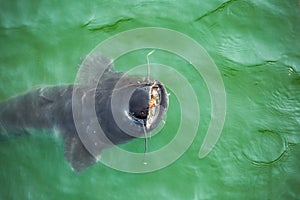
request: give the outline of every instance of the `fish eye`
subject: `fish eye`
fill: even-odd
[[[133,115],[137,118],[140,119],[146,119],[147,117],[147,112],[148,114],[147,110],[143,110],[141,111],[137,112]]]

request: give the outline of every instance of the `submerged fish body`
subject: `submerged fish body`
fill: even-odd
[[[27,128],[40,129],[52,129],[59,130],[62,136],[64,142],[65,156],[68,161],[74,170],[78,172],[94,164],[98,161],[102,149],[115,145],[126,142],[141,136],[157,127],[167,110],[168,106],[168,97],[164,86],[158,81],[143,82],[141,78],[123,77],[124,73],[116,72],[110,67],[102,76],[95,86],[89,83],[82,85],[46,86],[37,88],[25,93],[0,103],[0,138],[10,138],[16,135],[23,135],[27,133]],[[94,99],[94,107],[96,115],[96,120],[104,134],[97,135],[92,123],[94,116],[84,106],[84,102],[91,94]],[[100,56],[89,62],[96,68],[108,60]],[[74,119],[74,102],[79,102],[75,113],[81,115],[84,122],[77,123]],[[89,133],[94,132],[94,135]]]

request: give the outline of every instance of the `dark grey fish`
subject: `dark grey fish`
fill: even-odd
[[[86,84],[82,84],[58,86],[50,86],[40,87],[0,103],[0,139],[7,139],[19,135],[24,135],[29,134],[28,128],[39,129],[53,129],[58,130],[61,134],[64,142],[65,156],[68,161],[76,172],[81,171],[97,162],[103,148],[127,142],[135,138],[140,137],[156,128],[162,119],[168,108],[168,97],[164,85],[157,81],[144,81],[144,78],[124,77],[124,73],[116,72],[112,69],[112,65],[108,59],[99,55],[91,57],[88,62],[94,69],[108,67],[99,80],[90,80],[88,76],[90,72],[86,72]],[[97,125],[99,124],[103,133],[96,133],[93,124],[95,120],[89,109],[85,109],[84,102],[89,96],[94,98],[95,105],[90,106],[95,109]],[[79,114],[83,119],[82,123],[78,121],[76,126],[74,118],[74,102],[78,103],[75,107],[76,111],[75,115]],[[97,81],[96,87],[92,85]],[[95,134],[90,133],[94,130]]]

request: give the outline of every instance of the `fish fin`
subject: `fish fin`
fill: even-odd
[[[110,72],[114,71],[113,66],[113,60],[99,53],[94,53],[87,55],[87,56],[80,65],[80,74],[81,74],[77,81],[82,84],[87,85],[96,85],[98,82],[99,77],[96,77],[95,74],[96,72],[96,75],[99,70],[100,69],[104,69],[104,73]]]
[[[76,133],[74,134],[66,133],[63,135],[64,145],[64,154],[67,160],[70,164],[72,168],[75,172],[80,172],[93,165],[99,161],[92,155],[91,155],[85,147]]]

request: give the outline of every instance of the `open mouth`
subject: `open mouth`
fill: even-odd
[[[153,123],[157,118],[159,116],[160,110],[161,101],[162,93],[159,83],[157,81],[153,81],[153,82],[149,84],[149,83],[145,84],[140,87],[138,87],[132,95],[129,102],[129,116],[138,124],[145,126],[146,130],[150,130]]]
[[[158,115],[160,107],[161,95],[160,89],[156,83],[155,81],[153,84],[153,85],[149,86],[151,87],[150,90],[149,95],[150,99],[149,104],[149,108],[146,121],[146,126],[148,130],[155,119]]]

